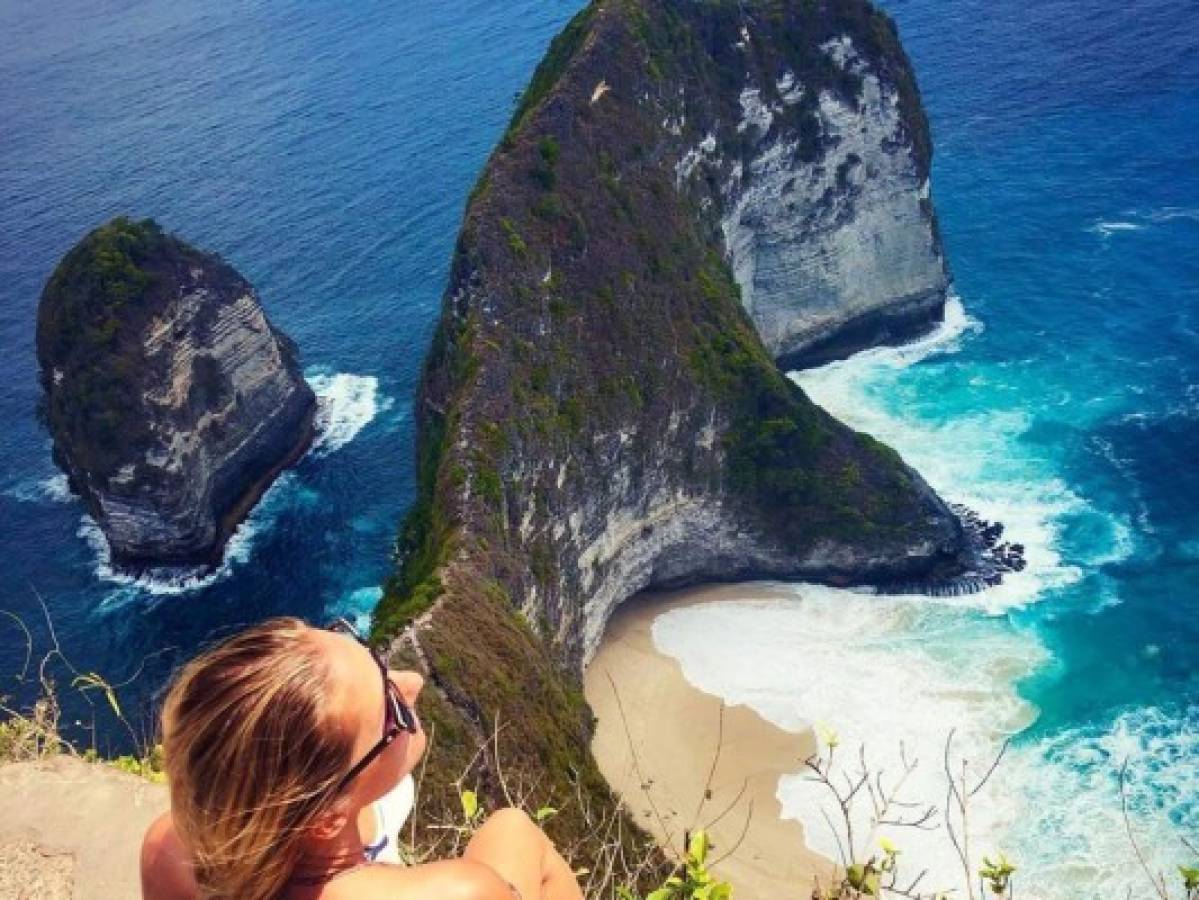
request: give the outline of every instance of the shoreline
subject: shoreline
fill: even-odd
[[[803,760],[816,750],[813,731],[795,733],[777,727],[746,706],[731,706],[687,683],[678,661],[656,649],[650,632],[656,616],[671,609],[742,597],[744,585],[719,584],[637,595],[617,608],[608,623],[601,643],[584,674],[584,693],[598,720],[591,748],[604,776],[638,823],[669,849],[680,849],[687,829],[704,826],[710,833],[715,874],[732,882],[738,900],[808,900],[816,875],[827,883],[834,864],[807,848],[800,823],[780,817],[781,807],[776,795],[780,776],[801,772]],[[780,589],[757,583],[754,596],[786,595]]]

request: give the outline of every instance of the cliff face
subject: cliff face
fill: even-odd
[[[398,567],[376,612],[375,628],[399,659],[425,668],[437,690],[429,712],[445,736],[437,763],[453,778],[456,757],[470,758],[470,735],[487,735],[504,718],[505,759],[554,790],[608,796],[586,748],[589,729],[574,674],[595,646],[613,606],[639,590],[700,580],[757,577],[804,578],[840,584],[908,581],[955,576],[971,555],[960,522],[893,450],[834,421],[780,373],[773,356],[814,358],[935,319],[945,277],[926,196],[927,134],[915,89],[890,22],[862,0],[823,7],[811,3],[602,0],[587,7],[552,44],[471,197],[417,403],[419,496],[397,540]],[[586,824],[563,817],[561,827],[584,832]]]
[[[908,64],[890,28],[881,18],[873,21],[865,35],[828,29],[826,41],[811,40],[804,53],[828,67],[827,80],[796,74],[785,53],[772,52],[777,23],[747,15],[742,51],[746,64],[746,85],[739,94],[740,117],[732,139],[728,114],[696,123],[708,133],[680,165],[680,181],[717,183],[725,247],[746,306],[766,346],[784,366],[805,366],[841,357],[868,346],[910,338],[941,319],[949,281],[929,191],[929,137]],[[784,22],[782,29],[811,28],[812,22]]]
[[[117,219],[91,233],[67,254],[47,283],[39,306],[37,347],[46,397],[44,411],[54,442],[54,455],[106,535],[115,563],[128,566],[216,563],[231,531],[283,467],[297,459],[311,442],[315,397],[301,376],[294,345],[267,321],[252,287],[226,263],[163,233],[153,222]]]

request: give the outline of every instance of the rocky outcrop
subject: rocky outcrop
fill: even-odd
[[[892,450],[832,419],[781,373],[774,358],[877,332],[869,316],[915,304],[930,321],[937,302],[918,299],[943,288],[942,268],[898,260],[902,234],[875,241],[875,232],[921,228],[911,245],[934,241],[917,186],[927,177],[927,150],[913,83],[887,68],[905,65],[889,20],[863,0],[835,4],[600,0],[582,11],[552,44],[471,196],[416,406],[419,494],[397,541],[398,566],[375,613],[375,629],[400,662],[423,667],[435,687],[427,714],[450,739],[435,762],[448,785],[486,735],[507,767],[576,806],[602,802],[606,791],[587,750],[588,718],[576,681],[613,607],[638,590],[704,580],[796,577],[838,584],[917,584],[954,580],[972,564],[973,547],[958,518]],[[809,282],[850,283],[854,256],[870,269],[861,299],[833,307]],[[830,196],[824,168],[854,152],[862,161],[833,178]],[[555,820],[580,840],[590,825],[574,812]],[[883,126],[902,147],[874,147]],[[891,174],[913,168],[908,192]],[[872,263],[871,245],[897,258]]]
[[[268,321],[250,284],[218,257],[189,247],[148,220],[140,222],[119,218],[93,231],[65,256],[47,283],[39,306],[37,348],[45,394],[44,414],[54,440],[54,456],[106,535],[114,564],[129,567],[217,563],[227,537],[280,471],[304,453],[312,439],[315,396],[301,376],[294,344]]]
[[[735,126],[740,142],[736,156],[700,150],[682,170],[690,181],[713,178],[719,186],[725,247],[745,304],[766,346],[785,367],[803,367],[842,357],[868,346],[910,339],[942,320],[949,280],[929,190],[929,137],[907,61],[896,41],[870,41],[849,33],[836,34],[808,51],[822,54],[851,89],[838,91],[837,84],[805,83],[783,61],[757,67],[753,56],[770,56],[752,36],[763,27],[756,22],[745,27],[746,84],[738,97],[741,115]],[[728,125],[717,121],[705,124],[715,135]]]

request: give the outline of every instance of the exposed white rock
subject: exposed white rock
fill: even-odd
[[[928,181],[920,176],[909,137],[903,131],[896,89],[869,71],[847,36],[822,45],[837,65],[862,77],[859,104],[825,91],[820,92],[818,112],[822,134],[822,155],[814,163],[798,160],[799,143],[793,134],[783,133],[757,146],[745,172],[733,167],[725,184],[725,213],[721,224],[731,265],[746,306],[768,348],[778,357],[802,358],[807,350],[837,339],[837,332],[872,320],[937,318],[948,289],[948,277],[928,203]],[[765,131],[771,116],[756,90],[747,89],[740,94],[743,117],[737,129]],[[792,74],[786,72],[778,81],[779,89],[797,90]]]
[[[793,105],[801,100],[804,94],[804,87],[796,78],[793,72],[787,70],[776,80],[776,89],[784,105]]]
[[[715,153],[717,145],[716,135],[710,131],[698,145],[685,153],[676,166],[676,183],[680,185],[688,179],[701,161]]]
[[[768,131],[773,120],[774,112],[761,100],[761,93],[759,89],[751,86],[744,89],[741,93],[739,99],[743,117],[737,126],[737,130],[740,134],[752,127],[760,134],[764,134]]]

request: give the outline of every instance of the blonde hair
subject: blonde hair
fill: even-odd
[[[182,669],[168,693],[163,710],[163,742],[173,821],[191,856],[201,897],[225,900],[268,900],[280,894],[300,859],[304,832],[326,808],[350,762],[354,737],[334,715],[326,661],[304,622],[293,618],[276,618],[244,631],[192,660]]]

